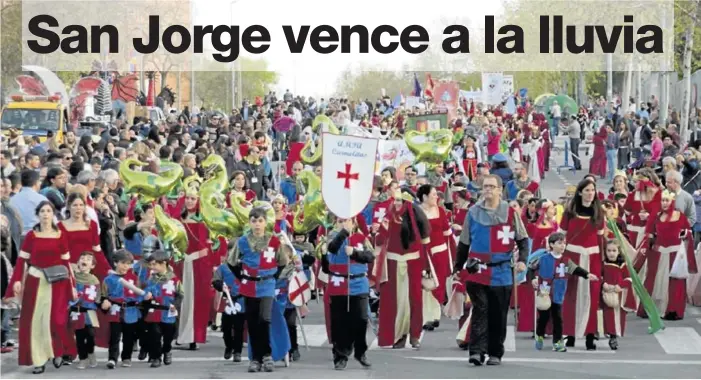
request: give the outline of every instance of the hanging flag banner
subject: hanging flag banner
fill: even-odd
[[[455,82],[440,82],[437,86],[434,91],[435,96],[434,101],[436,109],[442,111],[447,112],[449,121],[454,120],[457,116],[457,111],[459,96],[459,85]]]
[[[510,98],[509,97],[509,96],[514,95],[515,89],[514,84],[514,80],[513,75],[503,75],[502,88],[502,100]]]
[[[416,115],[412,115],[407,118],[407,123],[406,130],[414,130],[420,132],[427,132],[444,128],[448,127],[448,113],[436,113],[434,114]]]
[[[396,173],[398,180],[404,180],[404,171],[406,167],[411,166],[415,159],[414,155],[408,148],[405,141],[401,139],[398,140],[382,140],[379,142],[378,149],[377,160],[375,168],[375,175],[380,175],[383,168],[390,167],[396,168]]]
[[[379,140],[369,138],[323,133],[322,194],[324,201],[330,212],[341,218],[350,218],[354,217],[364,210],[371,198],[374,180],[374,171],[378,145]]]
[[[469,104],[473,102],[476,103],[482,103],[482,91],[478,89],[477,91],[473,91],[472,88],[470,91],[460,90],[460,97],[465,99],[465,101]]]
[[[503,83],[503,74],[498,72],[486,72],[482,74],[482,102],[486,105],[496,105],[500,104],[502,100],[503,90],[502,91]]]

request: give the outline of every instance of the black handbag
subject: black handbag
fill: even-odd
[[[47,281],[50,283],[54,283],[60,281],[69,279],[69,272],[67,267],[63,265],[57,265],[41,269],[45,276]]]

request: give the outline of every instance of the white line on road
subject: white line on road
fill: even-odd
[[[312,324],[308,325],[304,325],[304,330],[308,343],[309,347],[320,347],[324,345],[327,341],[327,333],[325,324]],[[298,332],[297,336],[299,345],[303,344],[304,342],[300,327],[298,326]]]
[[[620,359],[565,359],[543,358],[529,358],[505,357],[501,360],[505,362],[528,363],[553,364],[577,364],[581,363],[590,364],[636,364],[659,365],[701,365],[701,360],[642,360]],[[410,359],[429,361],[448,362],[465,362],[470,359],[466,357],[411,357]]]
[[[504,348],[506,352],[514,352],[516,351],[515,330],[515,326],[513,325],[508,325],[507,327],[507,331],[506,338],[504,344]]]
[[[691,306],[687,308],[687,313],[691,315],[701,315],[701,308],[697,307],[693,307]]]
[[[667,328],[654,334],[655,337],[667,354],[700,355],[701,355],[701,338],[694,328],[688,327],[667,327]]]
[[[697,322],[701,324],[701,318],[699,318],[698,317]]]

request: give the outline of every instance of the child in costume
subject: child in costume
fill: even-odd
[[[225,262],[214,271],[212,285],[217,291],[222,292],[222,301],[220,306],[221,316],[221,327],[225,344],[224,359],[229,360],[233,357],[233,362],[242,362],[242,350],[244,338],[244,323],[245,325],[244,302],[243,297],[240,293],[240,281],[236,279],[230,266]]]
[[[141,317],[141,313],[138,307],[144,298],[145,292],[136,286],[138,279],[131,269],[133,261],[133,256],[125,250],[118,250],[113,255],[115,269],[104,280],[102,287],[102,296],[101,309],[107,313],[105,320],[109,322],[110,333],[107,369],[115,369],[120,349],[119,341],[123,339],[123,348],[121,353],[122,367],[131,367],[131,360],[137,323]]]
[[[537,350],[542,350],[544,342],[545,329],[551,317],[553,330],[553,351],[560,352],[566,352],[567,350],[562,340],[562,305],[567,288],[568,275],[576,275],[594,281],[598,281],[598,277],[588,272],[571,261],[565,262],[563,255],[566,245],[564,233],[558,233],[551,234],[548,240],[548,252],[532,263],[530,269],[535,276],[532,280],[532,287],[538,290],[536,302],[538,313],[536,332],[536,341],[535,346]]]
[[[88,365],[92,368],[97,367],[97,360],[94,353],[95,345],[95,327],[99,327],[96,311],[97,309],[97,303],[100,299],[100,284],[98,278],[90,273],[95,267],[96,263],[92,251],[87,251],[82,253],[74,270],[76,290],[78,294],[78,300],[70,306],[70,324],[75,333],[76,345],[77,345],[79,362],[77,366],[78,369],[85,369]]]
[[[227,263],[233,267],[232,271],[241,282],[240,291],[245,300],[245,312],[249,335],[249,348],[252,352],[248,371],[252,373],[261,371],[274,372],[274,364],[270,339],[270,332],[272,311],[275,300],[275,283],[283,269],[287,266],[292,249],[291,244],[285,234],[276,236],[266,230],[266,209],[262,207],[254,207],[249,214],[249,223],[250,231],[240,238],[228,258]]]
[[[184,295],[181,281],[173,272],[168,263],[170,256],[163,250],[157,250],[151,254],[149,261],[151,269],[151,275],[145,284],[145,290],[150,298],[150,304],[146,304],[146,309],[144,318],[149,336],[149,352],[151,368],[159,368],[161,363],[169,366],[172,362],[172,355],[171,351],[176,329],[177,310],[181,303]]]
[[[623,295],[623,291],[630,291],[632,283],[629,272],[621,253],[621,248],[616,240],[608,240],[606,247],[606,252],[604,262],[602,279],[603,283],[602,288],[604,333],[609,336],[609,347],[613,350],[617,350],[618,346],[618,342],[617,338],[624,335],[627,311],[623,309],[623,304],[626,299]]]

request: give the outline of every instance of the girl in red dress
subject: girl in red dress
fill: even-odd
[[[27,234],[20,251],[5,297],[10,298],[20,298],[21,302],[18,359],[19,366],[34,366],[33,374],[42,374],[45,370],[45,363],[52,358],[55,368],[61,368],[63,356],[75,351],[75,347],[68,347],[73,340],[69,333],[68,322],[68,301],[77,299],[72,272],[70,266],[70,255],[66,234],[53,223],[55,212],[53,205],[48,201],[43,201],[35,210],[40,222]],[[52,273],[51,283],[46,272]]]
[[[626,217],[629,241],[636,249],[640,248],[643,244],[646,226],[649,220],[653,220],[661,209],[661,184],[656,174],[649,168],[644,168],[639,170],[636,176],[637,183],[635,191],[627,197],[624,209]]]
[[[453,264],[452,252],[455,252],[455,242],[448,217],[445,209],[438,205],[438,197],[436,189],[430,185],[422,185],[417,192],[417,199],[421,204],[421,208],[429,221],[431,230],[430,241],[427,248],[432,266],[432,275],[438,286],[432,291],[423,290],[423,329],[432,331],[439,326],[441,315],[441,306],[446,300],[446,280],[450,277]]]
[[[82,195],[78,193],[72,193],[67,197],[66,208],[66,213],[67,219],[59,222],[58,227],[65,235],[69,250],[71,263],[77,263],[79,258],[83,252],[88,251],[93,252],[96,264],[93,274],[101,281],[106,277],[111,269],[111,267],[101,249],[97,223],[89,218],[85,212],[86,206],[86,202]]]
[[[685,252],[689,275],[697,272],[691,229],[688,221],[684,214],[675,208],[675,199],[676,195],[672,192],[665,190],[661,196],[661,206],[662,210],[647,227],[650,241],[654,241],[650,250],[640,249],[634,264],[635,269],[640,270],[646,263],[646,274],[643,281],[645,287],[665,319],[672,320],[683,320],[686,304],[686,279],[675,275],[672,271],[676,257],[681,252]],[[647,317],[641,305],[638,309],[638,316]]]
[[[469,134],[464,137],[463,164],[464,174],[468,177],[471,182],[477,179],[478,170],[477,166],[481,161],[481,156],[480,151],[475,145],[475,137]]]
[[[271,203],[273,208],[275,212],[275,224],[274,229],[275,233],[279,233],[284,232],[288,234],[292,234],[292,221],[293,215],[287,212],[286,199],[282,194],[278,194],[273,198]]]
[[[565,260],[571,260],[589,273],[600,274],[602,265],[601,252],[604,236],[604,219],[603,210],[597,195],[596,184],[590,179],[584,179],[578,184],[573,198],[566,208],[561,221],[560,227],[566,235],[567,244],[564,256]],[[596,350],[595,335],[598,329],[598,315],[600,295],[600,282],[590,281],[574,276],[569,276],[568,283],[563,305],[563,334],[567,336],[566,347],[574,347],[575,338],[586,337],[586,350]]]
[[[227,198],[227,203],[228,207],[231,207],[231,203],[232,197],[236,194],[243,194],[246,201],[251,202],[256,199],[256,195],[254,191],[248,188],[246,176],[243,171],[235,171],[231,177],[231,190],[229,195]]]
[[[199,210],[199,197],[193,188],[187,190],[185,202],[185,208],[182,213],[182,221],[188,237],[188,248],[183,260],[175,264],[174,272],[182,281],[184,292],[180,314],[178,338],[178,343],[189,344],[190,351],[197,349],[197,343],[205,343],[210,309],[214,295],[211,286],[211,281],[213,273],[210,256],[212,243],[209,237],[209,231],[202,219]]]
[[[606,255],[603,266],[602,291],[604,301],[602,306],[603,314],[604,331],[609,337],[609,345],[612,350],[617,350],[618,346],[617,338],[624,336],[627,311],[624,307],[624,302],[627,297],[622,293],[630,291],[632,283],[629,272],[622,255],[618,242],[615,240],[608,240],[606,248]]]

